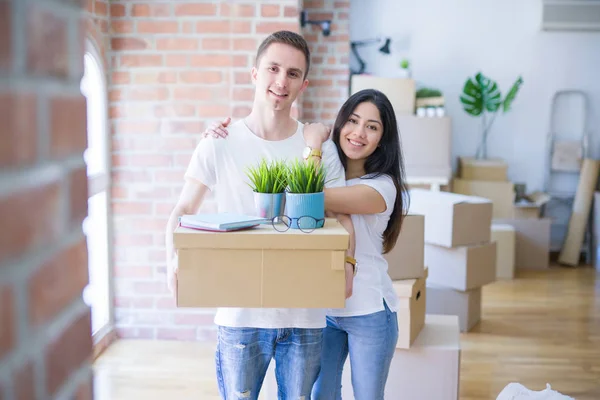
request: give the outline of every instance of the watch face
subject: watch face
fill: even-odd
[[[307,160],[310,155],[312,149],[309,147],[305,147],[303,151],[303,158]]]

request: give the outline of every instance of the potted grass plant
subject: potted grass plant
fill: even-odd
[[[289,218],[291,223],[290,227],[296,229],[309,229],[322,228],[324,224],[325,209],[324,202],[325,170],[322,164],[317,165],[314,161],[304,161],[296,160],[289,163],[287,171],[287,180],[288,188],[286,194],[286,213]]]
[[[284,208],[285,194],[285,190],[287,186],[287,165],[282,161],[277,160],[267,161],[264,157],[256,166],[248,168],[246,173],[250,181],[249,185],[252,187],[254,194],[254,201],[258,217],[271,218],[281,215]]]

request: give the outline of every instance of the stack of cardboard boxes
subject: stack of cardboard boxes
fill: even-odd
[[[460,357],[459,322],[457,316],[437,315],[426,315],[428,270],[424,262],[426,217],[422,214],[412,213],[405,217],[401,232],[394,248],[385,257],[388,262],[388,271],[401,304],[397,313],[398,325],[398,339],[391,363],[385,390],[384,398],[389,399],[395,398],[457,400],[460,371]],[[353,399],[351,361],[346,359],[342,377],[342,399]]]
[[[425,215],[425,246],[424,261],[428,268],[427,291],[427,303],[426,308],[428,314],[446,314],[458,316],[461,331],[468,331],[480,320],[481,310],[481,287],[496,280],[496,243],[491,240],[492,204],[488,199],[445,192],[436,192],[413,188],[410,192],[410,211]]]
[[[548,198],[544,193],[537,192],[516,200],[514,184],[508,180],[508,166],[506,162],[500,159],[490,159],[480,160],[461,156],[458,161],[458,177],[452,181],[452,192],[467,195],[479,196],[489,199],[493,204],[493,240],[497,240],[503,251],[499,252],[498,269],[497,277],[502,278],[512,278],[514,274],[514,268],[547,268],[549,264],[550,238],[551,219],[541,218],[541,208]],[[510,250],[514,248],[514,258],[511,259]]]
[[[424,236],[425,220],[423,215],[412,215],[406,216],[403,222],[402,229],[395,246],[390,252],[384,255],[388,263],[388,273],[393,282],[394,288],[399,299],[401,305],[397,314],[399,335],[396,348],[408,349],[422,330],[425,321],[426,305],[426,288],[427,270],[424,266]]]

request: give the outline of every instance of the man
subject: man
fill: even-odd
[[[302,125],[290,116],[291,105],[308,84],[307,76],[310,63],[310,54],[306,41],[298,34],[282,30],[267,37],[259,47],[251,74],[256,89],[252,111],[247,117],[230,125],[227,140],[216,140],[210,137],[203,139],[196,148],[185,175],[186,181],[179,200],[170,217],[166,231],[167,254],[167,277],[170,288],[176,290],[176,267],[172,236],[181,215],[196,213],[206,193],[215,189],[218,211],[251,214],[255,213],[252,191],[246,183],[245,169],[264,157],[271,159],[295,159],[304,154],[306,159],[320,161],[321,155],[320,143],[305,143]],[[219,308],[214,320],[218,327],[218,342],[216,352],[216,368],[220,394],[225,399],[249,398],[256,399],[271,358],[275,358],[279,390],[289,399],[309,398],[320,368],[322,329],[326,326],[325,309],[275,309]],[[333,143],[329,141],[322,146],[322,161],[326,169],[328,186],[345,186],[345,174]],[[354,255],[353,228],[349,216],[337,216],[351,235],[349,254]],[[353,265],[346,263],[347,292],[351,291]]]

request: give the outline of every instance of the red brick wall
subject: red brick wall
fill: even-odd
[[[90,367],[91,342],[90,309],[82,302],[81,293],[88,281],[86,244],[81,225],[87,210],[87,179],[82,154],[86,146],[86,123],[85,100],[78,89],[83,67],[82,60],[83,34],[78,2],[33,1],[24,3],[14,0],[0,2],[0,137],[0,220],[3,226],[0,242],[0,399],[67,398],[92,399]]]
[[[349,22],[350,0],[337,1],[331,0],[304,0],[304,8],[310,20],[332,20],[330,36],[324,36],[320,27],[312,24],[305,26],[302,33],[310,45],[312,57],[311,71],[309,75],[310,82],[303,96],[302,103],[303,109],[302,120],[333,123],[339,109],[348,96],[349,62],[350,47]]]
[[[298,0],[268,1],[220,1],[169,2],[115,2],[111,4],[110,33],[110,51],[111,83],[109,91],[113,154],[113,206],[115,234],[116,320],[120,336],[129,337],[192,340],[200,340],[214,337],[213,310],[174,309],[173,297],[166,289],[164,237],[167,219],[176,201],[183,184],[183,174],[202,131],[209,121],[229,115],[240,118],[248,113],[252,103],[253,87],[250,81],[250,71],[258,45],[269,32],[281,29],[299,31]]]
[[[109,24],[110,14],[115,6],[115,5],[109,5],[108,0],[81,0],[86,4],[86,8],[82,22],[84,24],[87,38],[91,40],[103,59],[106,67],[107,64],[107,58],[109,31]]]

